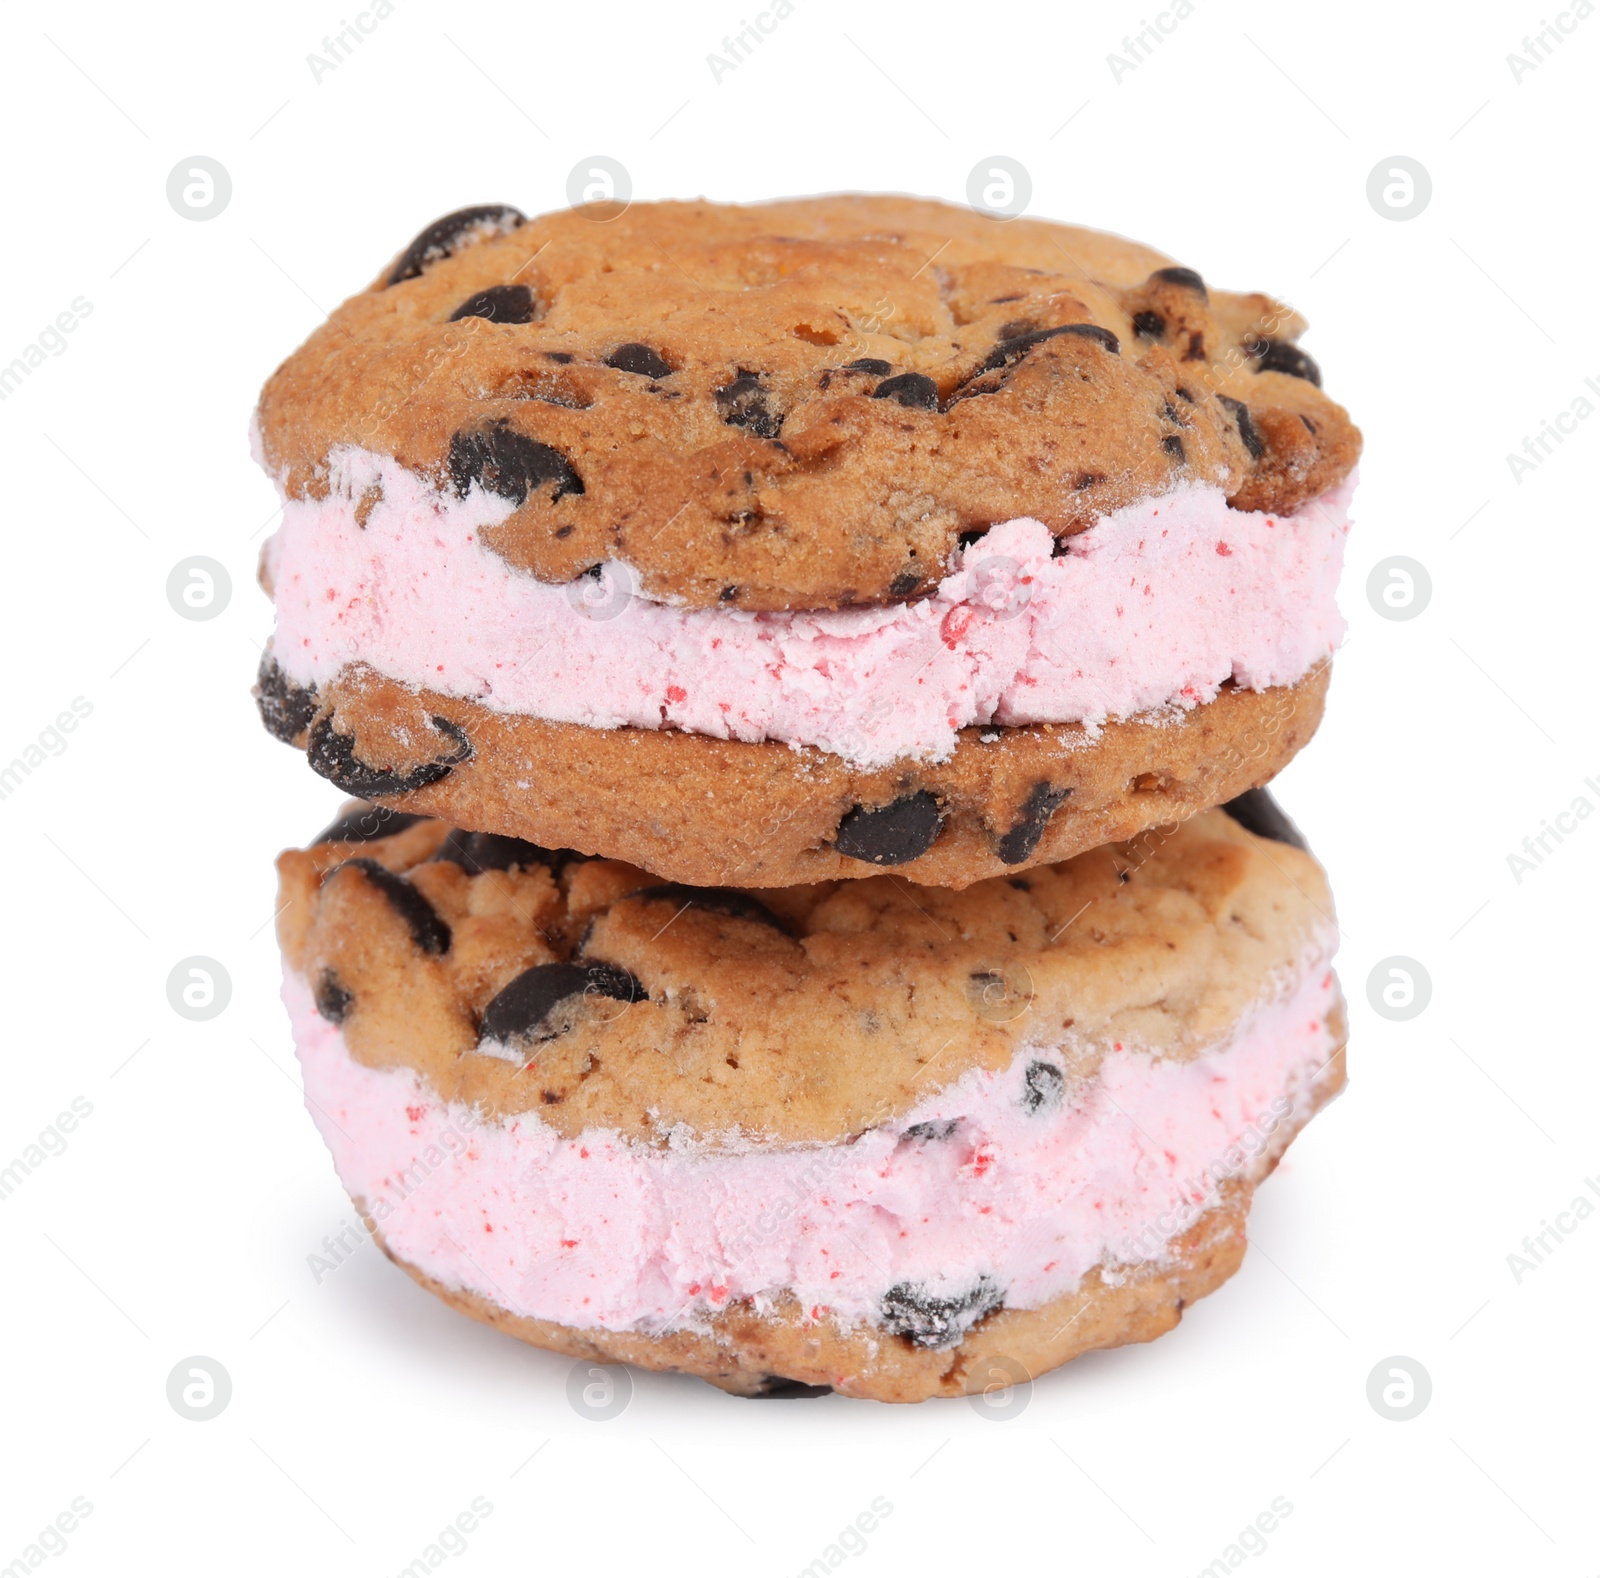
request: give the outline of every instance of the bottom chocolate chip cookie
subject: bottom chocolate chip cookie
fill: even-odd
[[[620,857],[678,882],[770,887],[856,877],[887,867],[917,883],[947,888],[1053,861],[1190,816],[1269,781],[1310,738],[1320,720],[1329,676],[1326,663],[1293,686],[1257,691],[1228,688],[1195,709],[1106,725],[1093,733],[1076,724],[965,729],[949,760],[858,770],[826,751],[632,728],[600,729],[496,712],[475,702],[408,688],[369,669],[350,669],[315,693],[291,688],[268,656],[257,691],[265,722],[278,736],[306,748],[312,767],[346,791],[495,833]]]
[[[896,1402],[987,1388],[1008,1364],[1034,1376],[1084,1350],[1155,1337],[1238,1267],[1250,1195],[1296,1133],[1343,1082],[1343,1011],[1330,960],[1337,933],[1323,873],[1263,793],[1136,839],[959,891],[912,889],[890,877],[754,891],[673,884],[639,868],[365,805],[280,862],[286,990],[308,1101],[344,1185],[391,1256],[456,1307],[538,1345],[585,1357],[689,1371],[749,1396],[819,1387]]]

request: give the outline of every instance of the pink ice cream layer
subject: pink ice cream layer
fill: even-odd
[[[638,596],[633,571],[614,560],[566,586],[540,582],[485,547],[481,534],[511,514],[509,502],[475,488],[461,500],[383,456],[345,447],[334,452],[327,498],[285,500],[282,525],[266,550],[278,615],[273,655],[293,682],[309,687],[361,662],[402,683],[475,700],[497,711],[597,727],[673,728],[714,737],[816,746],[866,768],[905,758],[946,759],[963,726],[1052,722],[1090,725],[1204,704],[1230,679],[1250,690],[1295,683],[1336,650],[1345,628],[1335,603],[1354,480],[1291,515],[1233,511],[1218,488],[1191,486],[1123,508],[1057,548],[1049,528],[1027,517],[998,525],[962,551],[932,597],[910,604],[817,613],[685,609]]]
[[[1119,1267],[1164,1259],[1170,1242],[1216,1201],[1223,1179],[1257,1176],[1312,1108],[1315,1080],[1336,1049],[1327,1021],[1339,993],[1325,954],[1245,1017],[1225,1041],[1187,1062],[1116,1044],[1091,1080],[1073,1079],[1073,1045],[1027,1048],[1002,1072],[974,1069],[897,1120],[846,1143],[800,1146],[740,1138],[649,1147],[602,1128],[564,1138],[532,1112],[496,1122],[440,1098],[410,1070],[374,1070],[351,1059],[338,1029],[318,1016],[305,983],[291,974],[285,985],[309,1106],[348,1193],[360,1198],[394,1253],[452,1289],[469,1290],[520,1316],[618,1332],[695,1327],[728,1303],[749,1298],[760,1311],[791,1293],[809,1318],[885,1325],[885,1303],[943,1300],[935,1338],[950,1342],[998,1302],[1032,1309],[1076,1289],[1089,1272],[1114,1282]]]

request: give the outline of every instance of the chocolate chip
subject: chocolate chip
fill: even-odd
[[[1203,300],[1209,300],[1208,292],[1202,277],[1199,273],[1189,268],[1177,266],[1155,270],[1149,278],[1153,281],[1157,280],[1187,288],[1198,293]]]
[[[707,888],[670,883],[641,888],[625,897],[646,902],[669,902],[680,911],[689,908],[761,924],[787,934],[790,928],[760,901],[741,891],[725,888]]]
[[[458,495],[466,498],[474,483],[520,507],[531,491],[553,482],[552,503],[569,494],[582,495],[585,491],[584,482],[567,457],[558,450],[511,429],[503,418],[486,428],[453,435],[447,464]]]
[[[950,1120],[921,1122],[908,1127],[900,1136],[902,1141],[921,1142],[939,1141],[949,1139],[960,1126],[960,1118]]]
[[[739,596],[739,588],[736,586],[727,586],[720,589],[719,594],[719,601],[726,602],[732,602]]]
[[[444,717],[433,716],[431,722],[437,730],[456,743],[457,749],[451,754],[403,771],[369,765],[356,758],[354,736],[335,731],[331,715],[326,715],[311,727],[307,752],[308,760],[314,770],[348,793],[364,798],[409,793],[443,779],[459,764],[471,758],[473,750],[464,730]]]
[[[944,820],[933,793],[923,790],[878,807],[856,806],[841,819],[835,838],[835,847],[842,855],[878,865],[899,865],[920,857],[934,844]]]
[[[1162,439],[1161,444],[1164,451],[1168,456],[1180,464],[1186,464],[1186,452],[1182,438],[1177,435],[1168,435]]]
[[[1150,310],[1141,310],[1132,317],[1132,325],[1137,336],[1145,339],[1158,340],[1165,336],[1165,320],[1160,313]]]
[[[363,843],[390,837],[423,820],[422,816],[396,810],[385,805],[367,804],[335,820],[311,841],[311,847],[332,843]]]
[[[744,427],[762,438],[776,439],[782,427],[783,415],[773,411],[768,403],[766,391],[762,388],[759,375],[742,369],[732,381],[714,393],[719,413],[726,424]]]
[[[870,357],[863,357],[846,364],[838,370],[864,373],[879,377],[887,376],[892,371],[892,364],[886,360]]]
[[[741,1395],[751,1399],[770,1399],[783,1400],[819,1397],[832,1394],[833,1388],[826,1385],[816,1385],[777,1375],[770,1374],[763,1377],[756,1390]]]
[[[508,835],[452,829],[431,860],[438,862],[446,861],[458,865],[470,878],[491,870],[504,871],[543,865],[555,873],[573,861],[581,861],[587,858],[576,851],[568,849],[554,850]]]
[[[513,284],[490,287],[466,299],[450,316],[450,322],[471,318],[479,318],[498,324],[525,324],[533,321],[535,304],[532,290],[526,285]]]
[[[492,204],[464,208],[441,217],[422,230],[399,257],[385,281],[385,288],[421,275],[429,264],[452,255],[488,235],[506,235],[526,222],[526,216],[510,205]]]
[[[566,365],[572,363],[576,358],[570,353],[555,351],[547,351],[542,354],[549,360],[560,365]]]
[[[294,744],[310,724],[319,707],[315,687],[302,687],[292,682],[269,652],[262,658],[253,692],[263,724],[270,733],[285,743]]]
[[[904,373],[886,380],[873,389],[871,399],[894,399],[900,406],[910,409],[936,409],[938,404],[938,390],[934,380],[920,373]]]
[[[357,857],[341,863],[328,873],[328,880],[347,869],[357,870],[381,892],[408,927],[413,941],[425,953],[437,956],[450,951],[452,931],[426,897],[405,878],[369,858]]]
[[[1120,343],[1114,332],[1092,323],[1076,323],[1032,332],[1001,341],[990,353],[978,371],[988,372],[1012,365],[1039,344],[1061,335],[1073,335],[1093,339],[1113,354],[1120,354]]]
[[[1005,863],[1015,865],[1027,860],[1035,851],[1054,811],[1071,793],[1071,787],[1055,788],[1047,780],[1040,780],[1031,787],[1021,809],[1018,819],[998,843],[997,852]]]
[[[1223,804],[1221,809],[1238,824],[1257,836],[1304,850],[1309,848],[1304,836],[1266,788],[1255,788]]]
[[[1025,1072],[1021,1104],[1030,1113],[1053,1110],[1061,1103],[1065,1080],[1062,1070],[1053,1064],[1037,1060],[1029,1064]]]
[[[919,570],[909,569],[898,573],[891,582],[888,589],[890,597],[900,599],[908,598],[923,584],[923,578]]]
[[[972,1325],[1001,1306],[1004,1297],[994,1279],[983,1274],[968,1292],[953,1296],[934,1295],[921,1283],[901,1282],[890,1288],[882,1301],[880,1319],[883,1326],[894,1335],[904,1337],[917,1347],[935,1350],[954,1346],[962,1340]]]
[[[1319,388],[1323,385],[1320,367],[1308,353],[1293,343],[1262,337],[1253,337],[1245,342],[1245,351],[1257,361],[1257,372],[1276,372],[1309,381]]]
[[[605,364],[614,369],[655,379],[661,379],[671,375],[674,369],[658,352],[648,345],[638,342],[629,342],[618,347],[604,358]]]
[[[527,1045],[554,1039],[570,1030],[576,1022],[574,1014],[558,1015],[555,1010],[575,998],[603,997],[631,1003],[647,996],[640,982],[627,971],[609,963],[594,961],[583,963],[554,963],[537,965],[521,973],[490,1001],[482,1017],[479,1041],[515,1042]]]
[[[353,993],[344,987],[332,967],[325,967],[320,975],[314,993],[314,1004],[319,1015],[327,1021],[336,1025],[343,1024],[353,999]]]
[[[1264,447],[1251,419],[1248,407],[1244,402],[1225,395],[1218,395],[1219,402],[1235,416],[1240,436],[1247,450],[1253,459],[1259,459],[1264,451]]]

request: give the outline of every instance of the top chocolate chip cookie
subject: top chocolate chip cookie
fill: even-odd
[[[630,564],[646,597],[698,607],[822,609],[913,600],[935,587],[964,536],[1025,515],[1067,538],[1110,511],[1190,482],[1221,488],[1236,509],[1287,512],[1338,485],[1355,465],[1361,438],[1345,411],[1322,392],[1317,364],[1294,343],[1304,320],[1267,296],[1223,293],[1151,249],[1093,231],[1034,220],[997,221],[960,207],[897,197],[840,196],[757,205],[639,204],[604,222],[575,209],[530,220],[503,204],[470,208],[432,223],[362,292],[345,302],[267,382],[258,411],[264,457],[291,497],[321,497],[332,450],[349,445],[391,456],[453,496],[483,488],[516,506],[484,539],[509,562],[545,582],[569,582],[608,558]]]

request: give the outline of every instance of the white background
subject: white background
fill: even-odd
[[[801,1572],[878,1495],[894,1506],[849,1573],[942,1569],[1193,1575],[1279,1495],[1294,1508],[1247,1570],[1593,1574],[1600,1566],[1593,1432],[1600,1220],[1587,1221],[1518,1285],[1506,1257],[1600,1173],[1592,983],[1600,820],[1588,821],[1518,884],[1505,857],[1600,776],[1594,712],[1597,418],[1518,483],[1505,456],[1600,377],[1592,158],[1600,18],[1517,84],[1505,59],[1550,8],[1368,4],[1316,8],[1207,0],[1119,84],[1105,59],[1157,4],[949,8],[800,1],[754,57],[716,83],[705,57],[761,3],[537,6],[400,2],[354,56],[316,82],[305,57],[361,3],[6,9],[2,365],[81,295],[93,311],[0,408],[6,577],[3,761],[81,695],[93,714],[3,802],[10,1021],[0,1099],[0,1163],[15,1157],[77,1096],[94,1111],[0,1206],[5,1395],[0,1454],[0,1566],[78,1495],[94,1507],[48,1572],[396,1574],[478,1495],[494,1510],[447,1571]],[[1084,1358],[1039,1383],[1020,1416],[997,1422],[962,1400],[898,1409],[840,1399],[761,1405],[641,1372],[628,1410],[598,1424],[567,1405],[567,1363],[462,1321],[367,1248],[317,1286],[306,1258],[351,1212],[301,1102],[276,984],[271,857],[327,820],[339,796],[260,730],[248,690],[270,612],[252,577],[275,497],[246,454],[246,420],[264,375],[433,216],[473,201],[560,206],[574,164],[595,153],[622,161],[639,195],[747,199],[854,187],[962,198],[975,163],[1005,153],[1032,173],[1033,211],[1147,239],[1224,286],[1271,289],[1308,313],[1329,389],[1355,412],[1368,440],[1343,602],[1352,626],[1323,731],[1279,785],[1334,877],[1352,1007],[1350,1092],[1305,1134],[1258,1200],[1245,1270],[1156,1345]],[[1424,963],[1435,991],[1420,1018],[1386,1023],[1365,1001],[1372,965],[1396,953]],[[234,995],[220,1018],[194,1025],[168,1008],[168,971],[196,953],[224,962]],[[194,553],[229,567],[233,600],[218,619],[186,623],[167,604],[168,571]],[[1410,622],[1380,619],[1364,595],[1371,567],[1397,553],[1428,567],[1433,601]],[[168,1371],[195,1353],[226,1366],[233,1400],[207,1424],[180,1418],[165,1398]],[[1432,1374],[1432,1403],[1407,1424],[1380,1418],[1365,1396],[1373,1365],[1398,1353]],[[1395,153],[1421,160],[1434,184],[1426,212],[1394,223],[1368,205],[1368,171]],[[168,172],[195,153],[222,161],[234,184],[228,209],[200,224],[168,206]]]

